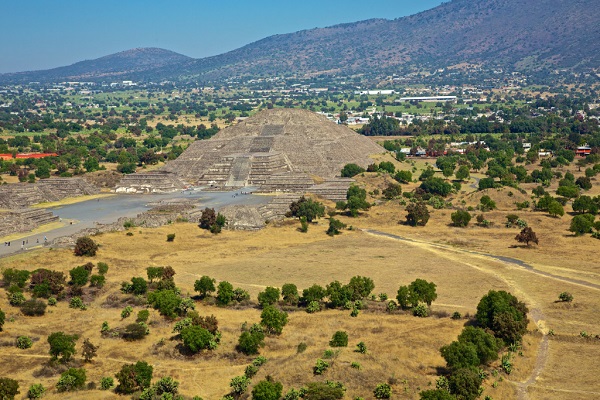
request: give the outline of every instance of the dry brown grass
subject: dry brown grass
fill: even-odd
[[[413,242],[392,240],[358,231],[346,231],[334,239],[325,235],[326,220],[311,225],[307,234],[297,232],[297,222],[278,224],[257,232],[224,232],[216,237],[192,224],[177,224],[155,229],[130,229],[134,236],[126,236],[125,232],[105,234],[95,237],[101,247],[93,262],[106,261],[110,266],[107,284],[90,303],[87,311],[70,310],[63,301],[43,318],[24,317],[1,296],[0,307],[8,313],[4,332],[0,333],[0,343],[10,344],[18,335],[28,334],[38,339],[31,350],[20,350],[10,346],[0,348],[3,358],[12,362],[0,364],[0,375],[19,378],[23,390],[36,381],[53,388],[58,376],[36,377],[47,360],[47,334],[60,330],[77,334],[101,346],[96,361],[86,366],[89,380],[98,381],[102,376],[113,375],[123,363],[143,359],[155,366],[155,377],[172,376],[181,382],[181,393],[217,400],[227,393],[230,378],[241,374],[251,359],[234,351],[242,322],[259,322],[260,311],[254,308],[223,308],[197,303],[201,315],[217,315],[224,338],[218,350],[189,358],[178,353],[171,331],[173,326],[152,310],[149,338],[133,343],[100,337],[100,324],[106,320],[112,328],[123,326],[130,320],[120,321],[120,308],[107,307],[107,297],[118,292],[121,281],[144,275],[146,267],[170,265],[178,272],[174,279],[184,293],[193,294],[193,282],[204,274],[249,290],[253,299],[265,287],[294,283],[301,289],[316,283],[324,285],[334,280],[346,282],[354,275],[370,276],[376,284],[375,293],[385,292],[393,299],[398,287],[420,277],[438,284],[438,299],[433,305],[434,312],[474,313],[480,297],[491,289],[510,291],[526,302],[539,318],[523,342],[523,357],[516,356],[514,373],[493,389],[494,376],[485,381],[485,393],[495,398],[515,398],[518,383],[528,380],[535,365],[541,333],[552,329],[558,336],[550,340],[547,363],[536,383],[529,388],[530,398],[598,398],[594,366],[600,354],[597,341],[578,339],[579,332],[599,333],[598,290],[539,275],[481,254],[488,253],[518,258],[532,264],[537,269],[558,275],[600,283],[600,270],[594,258],[598,242],[590,238],[574,238],[565,231],[570,218],[555,219],[530,211],[517,212],[538,234],[541,244],[528,249],[513,246],[517,229],[504,228],[505,214],[515,212],[512,203],[523,195],[515,191],[511,197],[506,189],[489,193],[500,209],[485,214],[495,224],[490,229],[473,226],[463,229],[449,226],[451,210],[434,210],[427,227],[413,228],[396,223],[404,219],[405,209],[395,201],[383,203],[357,219],[338,217],[353,227],[375,229],[412,238]],[[348,387],[347,398],[370,397],[375,384],[391,379],[396,397],[417,399],[419,390],[430,388],[444,363],[437,349],[455,339],[465,322],[435,317],[420,319],[407,315],[374,312],[379,306],[374,302],[368,310],[362,311],[358,318],[351,318],[348,311],[326,311],[315,314],[292,312],[282,336],[268,339],[262,352],[269,360],[253,382],[270,375],[284,383],[285,390],[316,379],[341,380]],[[33,269],[43,266],[65,271],[89,260],[74,257],[69,250],[39,250],[0,261],[0,266]],[[336,330],[348,330],[351,347],[341,350],[324,376],[315,378],[311,370]],[[455,205],[476,206],[480,196],[464,193],[451,200]],[[575,295],[574,304],[555,303],[558,293],[567,290]],[[370,190],[386,183],[384,175],[361,182]],[[366,342],[370,353],[363,355],[351,351],[360,340]],[[110,392],[86,391],[86,398],[111,398]],[[304,353],[296,354],[300,341],[309,345]],[[167,233],[176,233],[175,242],[166,243]],[[361,363],[361,371],[349,368],[352,361]],[[162,337],[165,345],[157,345]]]

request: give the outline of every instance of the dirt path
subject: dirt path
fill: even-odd
[[[370,229],[362,229],[363,232],[371,235],[393,240],[402,241],[432,251],[439,252],[440,250],[457,254],[468,254],[474,256],[484,257],[522,268],[528,272],[547,278],[558,280],[578,285],[584,286],[588,288],[600,290],[600,285],[582,280],[565,277],[538,270],[521,260],[517,259],[469,250],[457,249],[449,246],[408,238],[393,234]],[[544,317],[542,312],[539,308],[535,307],[535,302],[529,299],[531,305],[530,314],[531,318],[541,331],[543,336],[539,346],[537,357],[531,374],[527,380],[520,382],[513,382],[517,387],[517,395],[519,400],[529,400],[528,388],[535,383],[545,367],[548,356],[550,343],[549,342],[547,333],[543,326]],[[511,287],[515,286],[497,274],[487,271],[463,260],[459,262],[485,272],[491,273],[505,281]]]

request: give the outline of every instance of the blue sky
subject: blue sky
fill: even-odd
[[[0,52],[0,73],[52,68],[102,56],[137,47],[160,47],[197,58],[219,54],[271,35],[292,32],[373,18],[396,18],[417,13],[441,4],[442,0],[344,0],[218,0],[44,0],[0,0],[1,27]]]

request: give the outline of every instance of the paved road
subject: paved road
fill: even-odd
[[[21,239],[10,241],[10,246],[0,243],[0,257],[22,251],[26,251],[43,246],[45,239],[49,242],[56,238],[71,235],[83,229],[95,227],[97,223],[105,224],[113,222],[122,217],[134,217],[150,208],[147,204],[163,200],[182,198],[196,201],[200,207],[208,207],[218,209],[228,205],[241,204],[245,205],[262,204],[269,201],[271,197],[241,194],[240,190],[232,192],[203,192],[199,190],[195,190],[161,195],[117,195],[48,209],[61,218],[65,226],[46,232],[38,234],[25,234]],[[250,191],[254,188],[244,188],[244,191]]]

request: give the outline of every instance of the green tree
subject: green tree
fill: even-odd
[[[430,389],[432,390],[427,390],[419,392],[420,400],[455,400],[457,399],[446,390],[440,389]]]
[[[457,340],[463,343],[472,343],[475,347],[480,364],[487,364],[498,359],[498,352],[501,347],[501,342],[492,335],[482,329],[477,327],[468,326],[463,329]]]
[[[250,378],[244,375],[240,376],[237,376],[231,379],[230,383],[231,391],[234,395],[239,396],[246,392],[251,382]]]
[[[132,293],[136,295],[142,295],[146,294],[148,287],[147,283],[145,279],[141,277],[133,277],[131,280],[132,283],[131,288]]]
[[[303,290],[302,295],[300,302],[304,305],[307,305],[312,302],[321,302],[326,295],[326,290],[322,287],[316,284],[315,284],[310,287]]]
[[[202,276],[200,279],[195,281],[194,286],[194,290],[199,293],[202,298],[207,296],[215,291],[215,279],[211,278],[207,276]]]
[[[594,199],[587,195],[583,195],[574,200],[572,204],[573,211],[581,213],[586,213],[594,215],[598,213],[599,205]]]
[[[353,217],[358,216],[360,210],[368,210],[371,205],[366,200],[367,195],[366,190],[355,185],[352,185],[348,190],[346,196],[347,202],[339,202],[336,204],[336,208],[344,210],[348,210],[348,214]]]
[[[17,394],[20,394],[18,381],[10,378],[2,377],[0,379],[0,399],[13,400]]]
[[[267,333],[280,335],[284,327],[287,323],[288,315],[284,311],[280,311],[276,308],[269,305],[264,308],[261,314],[261,325],[266,329]]]
[[[298,218],[305,217],[307,222],[311,222],[316,219],[325,216],[325,208],[323,204],[314,200],[305,198],[303,195],[302,197],[296,201],[290,204],[290,211],[286,213],[286,217],[294,217]]]
[[[456,170],[455,176],[457,180],[464,181],[468,180],[470,178],[470,174],[469,167],[466,165],[461,165],[457,171]]]
[[[233,301],[234,297],[234,288],[228,281],[223,281],[219,283],[217,290],[217,294],[216,298],[218,303],[221,305],[227,305]]]
[[[258,301],[259,305],[263,308],[267,306],[275,304],[279,301],[280,295],[280,289],[273,287],[267,287],[265,291],[258,293]]]
[[[193,325],[186,328],[181,331],[181,336],[183,343],[188,349],[194,353],[196,353],[204,349],[211,349],[215,347],[215,339],[213,335],[206,329],[196,325]]]
[[[564,214],[564,208],[558,201],[554,200],[548,204],[547,209],[549,214],[554,217],[562,217]]]
[[[176,294],[173,290],[159,290],[149,293],[147,298],[149,304],[159,311],[161,315],[171,318],[175,318],[180,305],[182,300],[180,296]]]
[[[120,371],[115,375],[120,384],[115,389],[116,393],[129,394],[142,390],[145,388],[150,387],[154,368],[144,361],[139,361],[134,364],[129,364],[123,365]]]
[[[460,341],[454,341],[450,344],[442,347],[440,350],[442,356],[446,361],[448,368],[453,369],[472,367],[476,367],[480,365],[480,361],[477,354],[477,348],[473,343]]]
[[[303,400],[330,400],[343,399],[344,395],[344,388],[336,385],[330,385],[325,382],[311,382],[306,385],[306,390],[305,388]]]
[[[520,302],[515,296],[507,292],[490,290],[480,301],[477,307],[477,311],[475,318],[481,327],[489,329],[494,332],[495,336],[502,339],[507,343],[513,343],[519,340],[526,331],[528,322],[527,314],[528,310],[524,303]]]
[[[428,193],[445,197],[452,191],[452,185],[444,181],[444,179],[435,177],[431,177],[421,183],[420,188]]]
[[[348,345],[348,336],[347,332],[343,331],[336,331],[332,337],[332,338],[328,344],[332,347],[347,347]]]
[[[239,351],[247,355],[259,354],[259,350],[264,344],[264,334],[262,329],[255,329],[257,328],[242,332],[239,338],[237,348]]]
[[[75,354],[75,343],[78,339],[78,335],[68,335],[62,332],[54,332],[48,336],[47,340],[50,346],[49,352],[53,360],[57,360],[60,355],[61,357],[61,361],[65,362],[69,360],[71,356]]]
[[[380,161],[378,168],[380,171],[384,171],[390,173],[390,174],[394,174],[395,172],[395,166],[392,162],[386,161],[382,161],[381,163]]]
[[[375,398],[378,399],[387,399],[391,398],[392,393],[392,389],[390,385],[386,383],[381,383],[376,386],[376,387],[373,392]]]
[[[285,304],[292,305],[297,305],[299,302],[299,295],[297,287],[295,284],[287,283],[282,286],[282,297]],[[1,329],[1,324],[0,327]]]
[[[454,226],[459,227],[466,227],[471,219],[471,215],[467,211],[463,210],[457,210],[457,211],[451,214],[451,219]]]
[[[69,368],[68,370],[62,373],[56,385],[58,392],[73,391],[83,389],[86,381],[86,373],[85,369],[81,368]]]
[[[469,368],[464,368],[456,371],[448,377],[450,393],[456,396],[457,399],[466,400],[474,400],[479,397],[482,380],[477,371]]]
[[[583,234],[592,232],[594,224],[595,217],[590,214],[581,214],[573,217],[570,226],[569,230],[577,236],[583,235]]]
[[[46,390],[42,384],[32,384],[29,388],[27,395],[28,399],[39,399],[43,397],[46,392]]]
[[[410,171],[404,170],[401,170],[397,171],[394,177],[394,179],[400,183],[406,184],[412,181],[412,174]]]
[[[425,226],[430,218],[429,212],[425,203],[421,201],[414,203],[410,203],[406,208],[407,213],[406,218],[407,224],[411,226]]]
[[[339,235],[341,230],[342,229],[346,228],[347,225],[340,221],[332,217],[330,218],[329,219],[329,226],[326,232],[329,236],[332,236]]]
[[[4,312],[0,309],[0,333],[3,329],[3,324],[4,326],[6,316]]]
[[[347,164],[342,168],[341,172],[341,176],[350,178],[361,173],[365,172],[365,169],[361,167],[356,164],[350,163],[352,164]]]
[[[355,276],[351,278],[349,283],[347,287],[350,293],[350,298],[352,301],[361,300],[367,298],[371,293],[375,287],[373,280],[371,278],[360,276]]]
[[[268,378],[265,380],[261,381],[252,389],[252,400],[279,400],[282,394],[283,389],[283,385],[279,382],[274,381]]]
[[[432,282],[428,282],[422,279],[417,279],[408,286],[409,291],[411,294],[410,298],[412,298],[413,306],[415,306],[417,302],[421,301],[427,304],[427,306],[431,306],[432,302],[437,299],[436,284]]]

